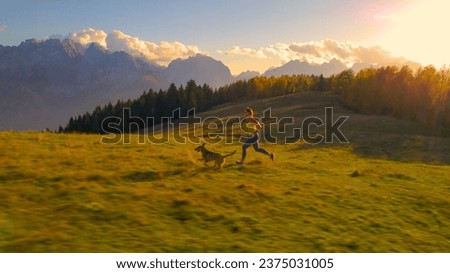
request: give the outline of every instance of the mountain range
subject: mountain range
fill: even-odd
[[[234,77],[227,66],[211,57],[199,54],[185,59],[175,59],[166,67],[148,61],[121,51],[111,52],[94,43],[86,47],[72,40],[49,39],[45,40],[30,39],[23,42],[18,46],[0,46],[0,130],[41,130],[45,128],[56,129],[60,125],[64,126],[71,116],[75,116],[93,110],[95,106],[135,98],[151,88],[154,90],[165,89],[173,82],[178,86],[193,78],[198,84],[206,83],[215,88],[225,85],[237,80],[244,80],[261,75],[256,71],[248,71]],[[326,76],[348,69],[341,61],[334,59],[329,62],[318,65],[293,60],[282,66],[270,69],[262,76],[275,76],[297,74],[322,74]],[[358,70],[373,64],[355,64],[353,69]],[[406,63],[414,68],[418,65],[410,62]]]

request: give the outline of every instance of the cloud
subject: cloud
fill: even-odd
[[[0,32],[5,31],[7,29],[7,25],[3,24],[0,24]]]
[[[267,57],[261,49],[258,50],[249,48],[240,48],[239,46],[235,46],[231,49],[227,51],[218,50],[218,54],[219,53],[230,56],[237,55],[244,55],[252,57],[261,58],[265,58]]]
[[[237,46],[225,51],[218,52],[225,55],[245,55],[253,57],[259,57],[263,56],[267,58],[274,58],[279,60],[283,63],[293,60],[305,61],[309,63],[321,64],[335,59],[340,61],[350,67],[355,63],[363,63],[376,64],[394,62],[405,59],[392,57],[390,53],[377,46],[368,47],[358,46],[350,42],[341,42],[329,39],[324,40],[308,42],[285,44],[287,43],[279,43],[255,49],[247,48],[243,49]]]
[[[66,38],[72,39],[73,40],[83,45],[86,45],[92,43],[97,43],[106,48],[107,48],[106,39],[107,35],[103,30],[99,30],[91,28],[87,28],[82,30],[78,32],[73,32],[69,34]]]
[[[135,56],[142,57],[148,60],[162,65],[166,65],[171,61],[177,58],[187,58],[200,53],[207,55],[207,53],[201,51],[196,45],[186,45],[177,41],[171,42],[163,41],[158,44],[149,41],[141,40],[140,38],[129,35],[118,30],[115,30],[108,34],[102,30],[89,28],[80,31],[71,33],[66,37],[82,44],[83,46],[94,42],[99,44],[112,52],[119,51],[123,51]]]
[[[149,60],[162,64],[166,64],[172,60],[178,58],[185,58],[201,53],[206,54],[205,52],[201,52],[197,46],[190,45],[186,45],[178,41],[172,42],[163,41],[158,44],[152,42],[141,40],[137,37],[131,36],[117,30],[115,30],[107,36],[106,40],[107,48],[112,51],[124,51],[135,56],[142,56]]]

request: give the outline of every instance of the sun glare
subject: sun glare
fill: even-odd
[[[392,20],[391,26],[382,36],[379,42],[384,47],[396,55],[404,56],[412,60],[417,61],[425,65],[432,64],[438,67],[445,64],[450,65],[450,39],[448,35],[448,28],[450,25],[450,1],[438,0],[422,0],[409,7],[408,9],[400,13],[391,15],[387,20]]]

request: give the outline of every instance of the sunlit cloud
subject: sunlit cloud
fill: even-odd
[[[108,34],[100,29],[87,28],[80,31],[71,33],[64,38],[71,39],[83,45],[87,45],[92,43],[96,43],[113,52],[120,51],[126,52],[133,56],[142,57],[150,61],[155,62],[161,65],[166,65],[171,61],[177,58],[182,58],[182,59],[199,54],[209,55],[207,54],[209,53],[201,51],[196,45],[186,45],[177,41],[171,42],[163,41],[158,44],[150,41],[141,40],[140,38],[129,35],[118,30],[115,30]],[[58,39],[58,36],[53,37]]]
[[[269,56],[274,56],[281,60],[283,62],[288,62],[289,60],[296,59],[301,59],[297,57],[294,51],[290,49],[290,45],[283,43],[278,43],[274,45],[270,45],[261,49]]]
[[[259,58],[265,58],[267,57],[261,49],[242,48],[238,46],[233,46],[231,49],[226,51],[218,50],[218,53],[230,56],[237,55],[241,55]]]
[[[287,43],[279,43],[259,48],[260,49],[242,48],[236,46],[226,51],[219,51],[219,53],[226,55],[243,55],[258,58],[264,56],[265,58],[278,59],[282,64],[292,60],[297,60],[304,61],[309,63],[318,64],[329,62],[334,59],[339,61],[350,67],[356,63],[381,64],[400,61],[404,61],[404,59],[394,57],[387,51],[378,46],[366,47],[356,45],[350,42],[340,42],[335,40],[328,39],[319,41],[295,43],[285,44]]]
[[[0,32],[5,31],[7,29],[7,25],[3,24],[0,24]]]
[[[91,28],[87,28],[82,30],[78,32],[73,32],[69,34],[67,38],[68,38],[77,42],[83,45],[86,45],[92,43],[97,43],[106,48],[107,47],[106,43],[106,39],[107,35],[103,30],[99,30]]]
[[[178,58],[186,58],[200,53],[207,54],[201,51],[197,46],[191,45],[186,45],[178,41],[170,42],[164,41],[157,44],[152,42],[141,40],[137,37],[131,36],[115,29],[112,33],[108,34],[106,41],[109,50],[114,51],[124,51],[135,56],[140,56],[160,64],[166,64],[172,60]]]

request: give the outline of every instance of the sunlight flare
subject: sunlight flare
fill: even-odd
[[[417,61],[421,62],[423,65],[432,64],[439,66],[446,64],[450,64],[450,54],[448,50],[450,47],[450,40],[447,35],[447,29],[450,24],[450,17],[448,13],[450,9],[450,2],[438,0],[419,1],[406,10],[400,13],[395,13],[385,17],[386,20],[391,20],[392,26],[383,35],[380,42],[383,46],[395,54],[400,54]]]

